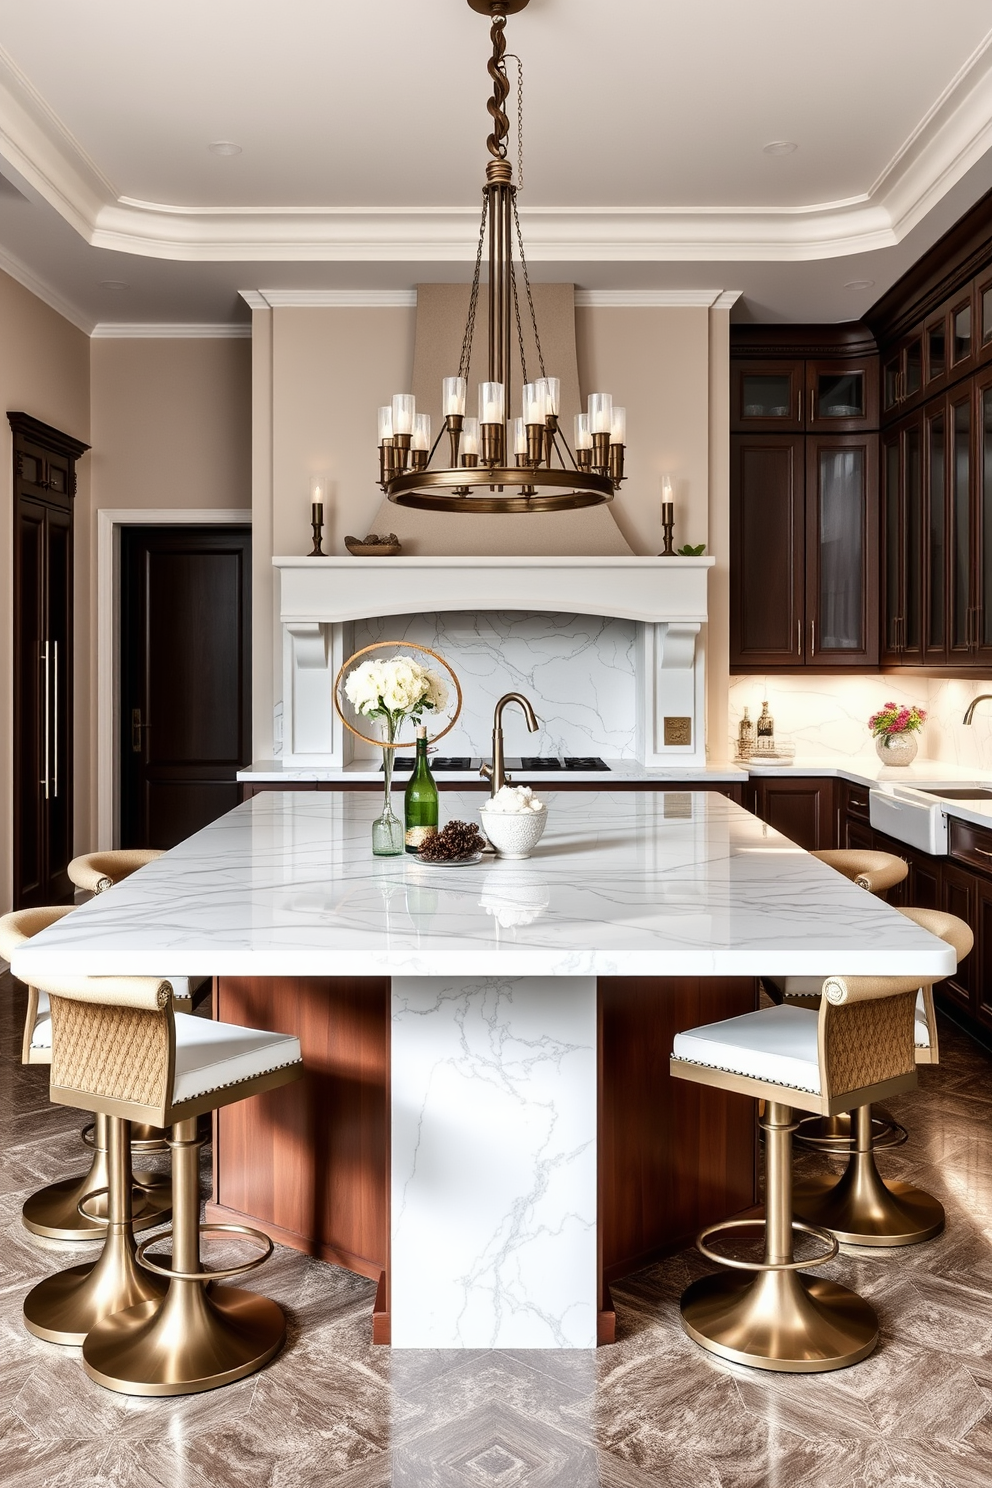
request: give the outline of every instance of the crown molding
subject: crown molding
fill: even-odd
[[[784,208],[521,208],[530,257],[534,262],[805,261],[843,256],[898,244],[992,145],[992,31],[967,60],[866,192],[843,200]],[[216,208],[154,203],[121,195],[7,54],[0,51],[0,154],[90,245],[137,255],[185,261],[346,261],[472,262],[477,248],[478,216],[476,208],[390,209]]]
[[[711,308],[730,308],[740,296],[741,291],[724,291],[716,289],[696,289],[588,290],[576,289],[575,294],[575,308],[669,308],[688,307]]]
[[[45,282],[41,280],[18,259],[0,247],[0,269],[58,314],[85,334],[90,335],[93,329],[93,323]]]
[[[241,290],[240,295],[252,309],[285,308],[414,308],[418,302],[416,289],[377,290],[373,289],[341,289],[337,290]]]
[[[205,323],[127,323],[99,322],[93,328],[91,333],[92,339],[250,339],[252,332],[251,324]]]

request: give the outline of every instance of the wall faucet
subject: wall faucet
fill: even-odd
[[[974,698],[967,707],[963,720],[963,725],[971,725],[975,708],[979,702],[987,700],[992,701],[992,694],[983,694]]]
[[[480,769],[480,775],[489,780],[491,798],[505,784],[511,783],[511,777],[505,772],[504,763],[502,720],[503,711],[506,705],[512,702],[518,704],[523,712],[530,732],[536,732],[539,727],[539,721],[528,699],[520,693],[512,692],[500,698],[496,705],[494,712],[493,743],[493,758],[491,766],[483,763]]]

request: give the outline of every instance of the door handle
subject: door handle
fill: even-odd
[[[814,419],[814,391],[811,387],[808,392],[808,421],[811,426]]]
[[[52,690],[53,712],[52,749],[53,771],[53,798],[58,799],[59,790],[58,773],[58,748],[59,744],[58,701],[59,674],[58,657],[58,641],[53,643],[53,686]]]
[[[801,618],[797,618],[797,656],[800,660],[802,656],[802,633],[803,627]]]
[[[815,620],[810,620],[810,656],[812,660],[815,656],[816,652],[815,643]]]
[[[51,701],[50,684],[50,675],[49,642],[45,641],[40,660],[44,668],[44,693],[43,738],[44,776],[39,782],[44,788],[46,801],[49,797],[50,784],[49,775],[50,751],[50,705]]]
[[[133,708],[131,716],[131,751],[139,755],[142,751],[142,730],[147,729],[151,726],[141,721],[141,709]]]

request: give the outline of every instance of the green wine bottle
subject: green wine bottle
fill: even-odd
[[[439,808],[437,787],[428,765],[427,754],[427,727],[422,725],[416,728],[416,765],[404,793],[405,825],[405,844],[407,853],[417,853],[426,837],[438,828]]]

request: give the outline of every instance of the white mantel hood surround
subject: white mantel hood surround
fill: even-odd
[[[695,643],[707,616],[707,575],[715,560],[710,557],[459,557],[427,555],[372,559],[277,556],[271,560],[279,575],[279,612],[284,634],[283,667],[284,764],[342,769],[350,762],[349,742],[330,703],[334,677],[351,650],[352,623],[366,618],[444,612],[537,612],[605,617],[637,622],[639,640],[636,673],[639,724],[638,759],[648,768],[705,764],[703,648]]]

